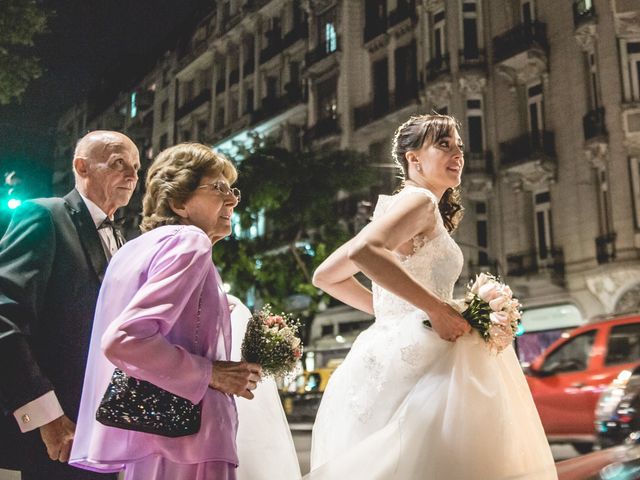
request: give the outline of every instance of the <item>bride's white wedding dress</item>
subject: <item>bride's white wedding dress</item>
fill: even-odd
[[[533,401],[513,348],[509,347],[500,354],[492,353],[477,333],[465,335],[453,343],[442,340],[435,332],[423,326],[425,313],[375,284],[373,290],[376,322],[358,337],[342,365],[334,373],[324,394],[313,429],[310,479],[359,479],[490,480],[513,479],[544,480],[557,478],[554,462]],[[440,215],[436,214],[437,225],[431,238],[414,238],[414,253],[400,261],[412,276],[444,300],[451,301],[454,286],[463,265],[462,253],[443,225]],[[430,191],[416,187],[407,187],[395,196],[380,196],[373,218],[384,214],[392,204],[407,195],[426,195],[437,204],[437,199]]]

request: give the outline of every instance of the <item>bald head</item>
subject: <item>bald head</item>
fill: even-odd
[[[127,204],[133,192],[138,178],[137,172],[140,167],[139,153],[135,144],[125,135],[118,132],[99,130],[90,132],[78,141],[74,154],[73,166],[76,188],[80,193],[100,207],[108,216],[112,216],[116,209]]]

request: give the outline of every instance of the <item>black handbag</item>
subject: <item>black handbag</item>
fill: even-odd
[[[96,420],[107,426],[171,437],[187,436],[198,432],[201,424],[201,405],[192,403],[187,399],[171,393],[147,381],[137,379],[128,375],[121,370],[116,368],[112,375],[111,380],[96,412]],[[197,347],[198,333],[200,322],[200,299],[198,304],[195,343]]]

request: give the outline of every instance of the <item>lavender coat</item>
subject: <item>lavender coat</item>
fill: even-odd
[[[111,260],[98,298],[75,438],[69,463],[81,468],[109,472],[121,470],[128,464],[155,454],[175,462],[192,464],[217,461],[238,465],[235,440],[237,428],[237,415],[233,397],[209,388],[212,360],[229,360],[231,345],[231,331],[229,309],[220,278],[211,260],[211,242],[201,229],[191,226],[163,226],[153,230],[124,245]],[[147,381],[196,403],[202,401],[202,423],[199,432],[190,436],[172,438],[104,426],[95,420],[95,413],[116,365],[127,374]],[[194,346],[199,296],[201,300],[200,323],[197,346]]]

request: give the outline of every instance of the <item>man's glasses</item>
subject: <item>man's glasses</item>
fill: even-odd
[[[201,189],[206,188],[213,191],[217,191],[219,193],[224,196],[233,196],[239,203],[241,199],[241,191],[237,188],[232,188],[226,183],[222,181],[217,181],[215,182],[209,183],[198,186],[197,189]]]

